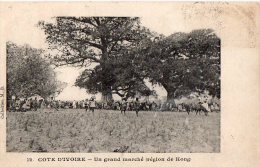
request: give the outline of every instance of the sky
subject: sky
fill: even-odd
[[[151,13],[141,15],[141,24],[151,30],[165,35],[169,35],[176,32],[188,32],[194,29],[207,28],[214,28],[218,26],[216,20],[209,20],[206,18],[197,18],[197,20],[189,17],[187,19],[187,14],[183,13],[183,7],[178,6],[171,8],[166,8],[167,10],[159,14]],[[42,20],[50,22],[54,22],[53,16],[46,15],[42,15],[40,11],[38,13],[35,8],[33,12],[28,10],[18,15],[11,15],[8,19],[8,25],[16,25],[14,26],[8,26],[7,32],[7,41],[11,41],[19,45],[28,44],[36,48],[42,48],[44,49],[48,47],[47,43],[45,41],[45,34],[40,28],[36,26],[38,21]],[[61,68],[57,68],[56,70],[58,74],[58,79],[68,84],[66,88],[63,91],[56,99],[65,100],[81,100],[87,98],[93,95],[87,94],[85,90],[74,86],[75,81],[78,76],[83,69],[79,69],[74,67],[63,67]],[[167,95],[166,91],[161,87],[157,86],[153,89],[155,89],[160,97]],[[99,94],[96,98],[100,98]]]

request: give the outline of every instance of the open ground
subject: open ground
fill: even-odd
[[[45,109],[40,111],[18,112],[7,112],[7,152],[120,152],[145,153],[184,152],[190,153],[205,152],[220,152],[220,113],[212,112],[207,116],[203,115],[196,115],[192,112],[189,116],[186,112],[150,112],[144,111],[139,113],[139,117],[136,117],[135,112],[128,111],[124,117],[119,111],[97,110],[93,114],[82,109],[66,109],[57,111],[49,109]]]

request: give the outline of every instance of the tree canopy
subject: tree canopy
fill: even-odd
[[[59,94],[63,89],[65,87],[65,83],[56,80],[56,74],[51,66],[50,62],[46,59],[43,56],[44,51],[40,49],[36,49],[29,46],[30,45],[19,46],[11,42],[7,42],[7,77],[8,99],[10,99],[14,94],[18,97],[29,97],[36,94],[41,96],[44,98],[55,95]]]
[[[111,87],[112,93],[118,95],[123,98],[135,97],[138,93],[138,95],[148,96],[156,93],[152,91],[147,87],[144,82],[144,78],[141,73],[139,69],[135,67],[136,63],[132,63],[132,57],[126,54],[125,56],[121,56],[108,63],[110,65],[107,69],[110,71],[110,75],[103,74],[100,65],[98,65],[93,69],[95,70],[86,70],[80,75],[76,81],[76,86],[83,87],[81,88],[86,88],[89,92],[90,93],[94,93],[101,92],[102,88],[102,80],[105,80],[105,82],[110,82],[112,86]]]
[[[148,77],[152,83],[158,83],[164,87],[168,94],[168,99],[174,98],[183,95],[187,94],[193,91],[200,92],[207,90],[214,96],[220,97],[220,39],[216,35],[212,29],[201,29],[199,30],[195,30],[189,33],[176,33],[167,37],[161,36],[155,39],[154,41],[148,40],[136,50],[136,54],[140,54],[143,58],[142,65],[145,69],[146,73],[146,77]]]
[[[102,94],[104,100],[108,100],[112,98],[112,87],[118,87],[115,86],[113,65],[111,62],[121,56],[123,56],[124,50],[136,47],[140,41],[152,35],[146,28],[140,26],[140,19],[136,17],[56,17],[56,22],[54,23],[39,22],[39,26],[43,29],[46,35],[46,40],[48,43],[50,48],[57,53],[51,56],[51,57],[57,66],[68,65],[86,67],[94,63],[97,65],[94,69],[88,69],[82,73],[83,76],[77,80],[77,85],[86,88],[89,92],[100,91]],[[84,80],[85,82],[79,83]]]
[[[168,99],[174,98],[194,91],[199,92],[207,90],[214,96],[220,97],[220,40],[212,29],[205,29],[195,30],[189,33],[178,32],[167,37],[150,32],[147,28],[141,26],[139,18],[135,17],[56,17],[54,23],[39,22],[39,26],[44,30],[49,47],[53,52],[49,58],[58,66],[69,65],[86,68],[77,79],[76,85],[87,90],[88,92],[93,93],[101,92],[104,101],[109,101],[112,97],[112,93],[115,93],[122,97],[133,97],[138,93],[144,95],[154,94],[144,83],[144,78],[148,79],[154,84],[159,84],[165,88],[168,94]],[[95,68],[87,68],[92,64]]]

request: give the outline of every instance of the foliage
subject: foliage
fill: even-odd
[[[32,48],[27,45],[22,46],[18,46],[15,44],[7,41],[7,78],[8,96],[9,100],[13,94],[19,97],[28,97],[37,94],[45,98],[51,95],[58,94],[64,89],[65,83],[60,82],[56,80],[56,75],[53,69],[50,64],[43,56],[44,51],[39,49]]]
[[[57,17],[55,23],[50,23],[40,22],[39,25],[45,32],[50,47],[55,53],[50,57],[57,66],[66,65],[70,65],[84,67],[91,65],[96,65],[91,69],[87,68],[76,81],[76,85],[83,88],[92,93],[101,92],[104,97],[116,93],[122,96],[134,96],[137,92],[145,94],[153,93],[147,88],[143,82],[143,78],[149,78],[152,83],[158,83],[164,87],[168,94],[168,98],[174,98],[195,91],[201,92],[206,89],[214,96],[220,97],[220,40],[212,29],[205,29],[195,30],[189,33],[178,32],[166,37],[162,35],[152,38],[156,35],[152,33],[147,29],[140,26],[139,18],[119,17]]]
[[[148,30],[140,26],[139,18],[133,17],[134,18],[126,17],[56,17],[56,23],[51,23],[39,22],[39,26],[44,30],[47,36],[46,40],[49,44],[50,47],[56,54],[50,57],[54,61],[57,66],[68,65],[86,67],[92,64],[99,65],[91,70],[89,69],[82,73],[84,79],[83,83],[80,83],[83,79],[78,79],[77,84],[78,86],[86,88],[90,92],[97,91],[101,92],[103,96],[111,95],[112,91],[111,87],[114,86],[114,80],[112,66],[111,62],[119,56],[125,56],[121,54],[127,47],[129,49],[137,46],[139,41],[149,36],[150,34]]]
[[[134,98],[137,94],[139,95],[148,96],[156,93],[152,91],[144,84],[144,79],[140,73],[140,71],[135,67],[135,63],[131,63],[132,60],[130,55],[125,55],[124,57],[122,56],[108,63],[110,65],[106,67],[106,71],[110,71],[111,73],[112,74],[108,75],[101,70],[101,67],[102,66],[98,65],[92,70],[87,69],[77,78],[76,83],[77,86],[82,87],[87,89],[89,93],[96,93],[101,91],[102,89],[102,79],[103,81],[112,83],[111,86],[112,93],[114,93],[122,97],[128,98],[130,97]]]
[[[200,30],[195,30],[189,33],[176,33],[167,37],[161,36],[155,39],[154,41],[148,40],[144,43],[136,50],[136,54],[139,54],[142,59],[142,66],[146,72],[146,77],[148,77],[152,83],[159,83],[165,88],[168,94],[168,98],[174,98],[180,95],[187,94],[193,91],[201,92],[207,90],[214,96],[220,97],[220,39],[216,35],[212,29],[202,29]]]

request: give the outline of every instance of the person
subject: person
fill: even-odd
[[[200,99],[199,99],[202,107],[203,107],[208,111],[209,111],[208,100],[207,96],[203,94],[202,95]]]
[[[76,101],[74,100],[72,104],[73,109],[76,109]]]
[[[208,103],[208,100],[206,95],[201,94],[199,97],[199,103],[201,107],[202,107],[204,112],[207,117],[208,113],[209,111],[210,113],[210,111]]]
[[[60,109],[61,107],[61,101],[59,99],[57,103],[57,108]]]
[[[94,110],[96,106],[95,99],[93,98],[92,97],[89,101],[89,106],[90,112],[91,110],[94,115]]]
[[[31,109],[30,108],[31,103],[30,99],[25,99],[24,104],[22,106],[22,112],[25,112]]]
[[[157,107],[157,105],[153,100],[151,107],[152,109],[151,110],[155,111]]]
[[[88,112],[89,106],[89,101],[90,100],[86,99],[84,104],[86,112],[87,110]]]
[[[32,104],[34,111],[37,111],[38,107],[38,103],[37,98],[36,96],[35,98],[32,102]]]
[[[150,109],[150,102],[147,100],[145,103],[145,107],[146,111],[149,111]]]
[[[39,102],[39,108],[42,108],[44,103],[44,99],[40,99]]]
[[[123,98],[122,101],[120,111],[121,109],[121,114],[123,114],[123,112],[125,116],[125,113],[125,112],[127,108],[127,103],[126,98]]]
[[[139,100],[137,97],[134,103],[134,107],[136,112],[137,117],[138,117],[138,113],[140,109],[140,105]]]
[[[11,101],[10,107],[10,111],[15,111],[15,106],[16,98],[13,94]]]
[[[81,109],[84,109],[85,107],[85,103],[83,99],[81,102]]]
[[[55,99],[53,97],[50,102],[50,108],[53,108],[57,111],[59,111],[58,107],[57,103],[58,105],[57,101],[53,100]]]
[[[18,98],[17,97],[15,104],[15,111],[19,111],[21,107],[21,100]]]

